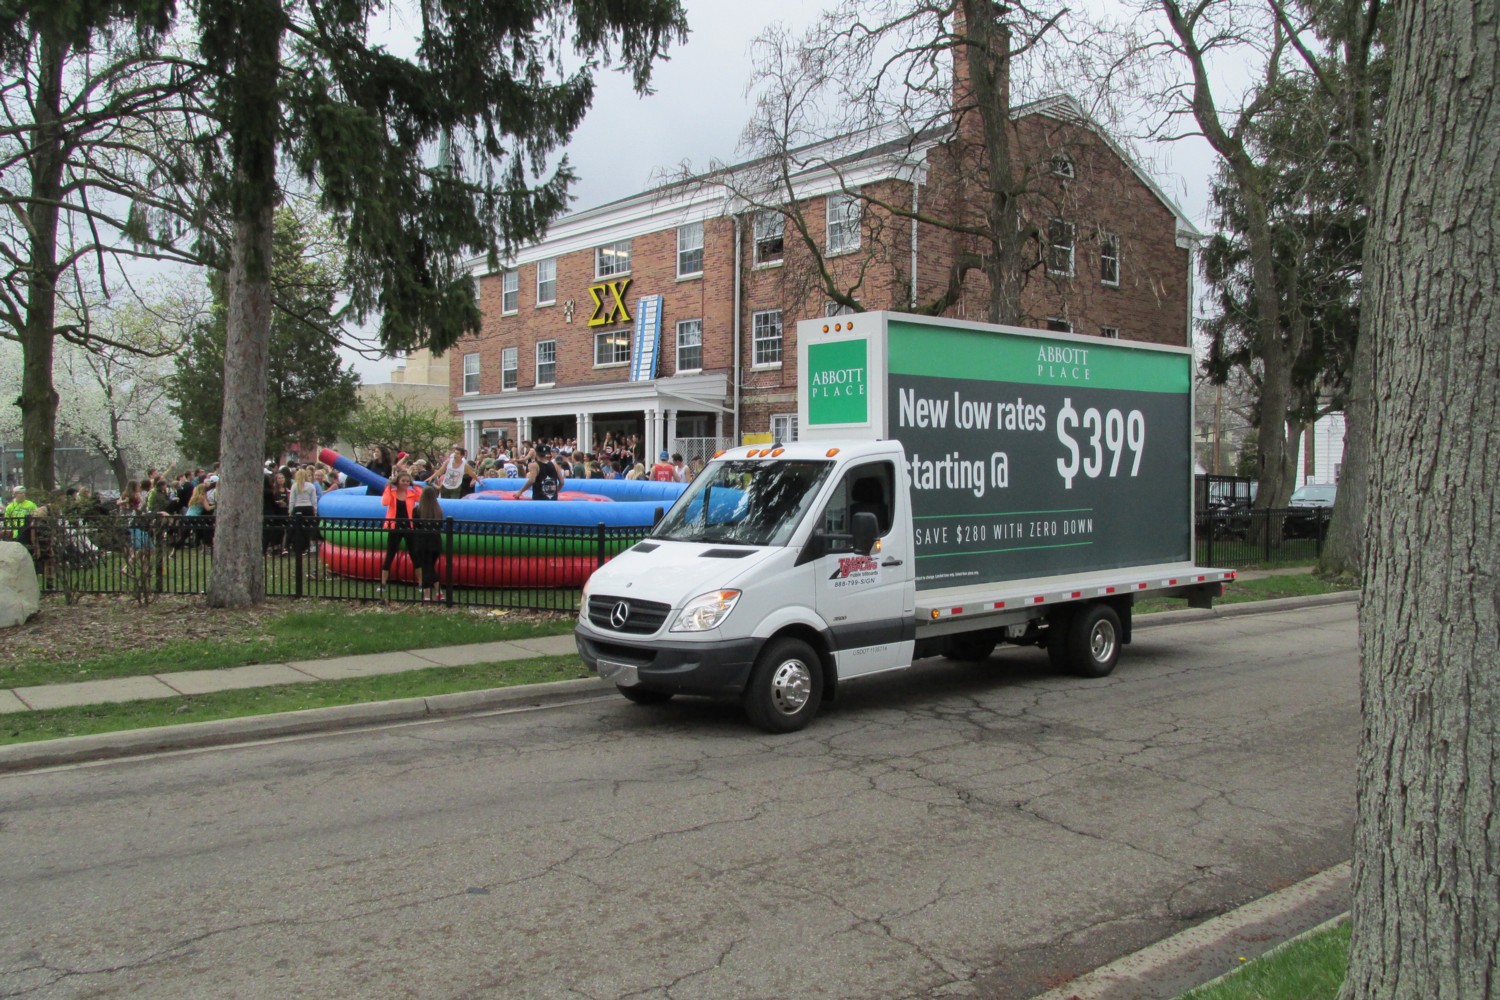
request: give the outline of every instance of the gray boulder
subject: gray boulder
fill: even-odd
[[[22,624],[40,610],[40,587],[30,554],[21,544],[11,541],[0,541],[0,628]]]

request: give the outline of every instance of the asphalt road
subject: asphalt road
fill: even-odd
[[[1022,997],[1348,858],[1358,722],[1355,608],[1348,604],[1140,630],[1113,677],[1098,682],[1053,676],[1036,650],[1004,650],[982,667],[927,662],[910,671],[851,684],[806,732],[775,738],[749,728],[736,707],[689,701],[644,709],[614,697],[571,707],[433,722],[0,776],[0,996],[789,998]]]

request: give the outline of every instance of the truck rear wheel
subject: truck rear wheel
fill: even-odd
[[[1079,676],[1091,678],[1101,678],[1109,675],[1116,665],[1121,643],[1121,622],[1115,611],[1106,604],[1095,604],[1073,613],[1067,626],[1066,649],[1069,669]]]
[[[815,651],[806,643],[798,639],[787,637],[771,641],[761,652],[742,698],[743,705],[751,722],[769,732],[782,733],[800,730],[811,720],[820,706],[823,689],[822,665]]]

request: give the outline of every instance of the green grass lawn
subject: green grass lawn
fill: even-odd
[[[583,678],[590,675],[576,656],[558,656],[497,663],[428,669],[342,681],[310,682],[192,696],[0,715],[0,744],[23,743],[67,737],[270,714],[302,710]]]
[[[248,627],[226,624],[222,633],[209,637],[106,650],[85,659],[64,660],[42,653],[29,657],[23,651],[0,668],[0,687],[15,687],[324,658],[568,634],[573,620],[561,618],[544,620],[503,611],[471,613],[433,613],[415,608],[357,614],[339,604],[274,613]]]
[[[1225,586],[1225,595],[1215,601],[1215,606],[1293,597],[1320,595],[1339,592],[1349,589],[1344,585],[1324,582],[1310,572],[1305,572],[1238,580]],[[1182,610],[1188,605],[1180,599],[1152,598],[1137,602],[1133,609],[1136,615],[1173,610]]]
[[[1216,983],[1192,990],[1178,1000],[1335,1000],[1344,980],[1350,936],[1350,926],[1347,920],[1293,941],[1243,966]]]

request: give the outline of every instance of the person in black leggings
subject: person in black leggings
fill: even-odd
[[[414,549],[412,529],[412,517],[421,498],[421,491],[414,486],[412,476],[403,469],[385,488],[381,498],[387,510],[383,526],[387,533],[386,553],[382,564],[380,590],[383,595],[389,579],[389,571],[403,542],[410,554]]]

